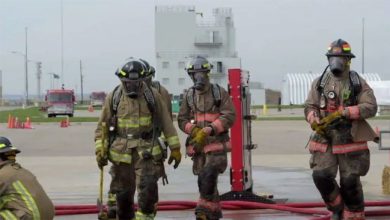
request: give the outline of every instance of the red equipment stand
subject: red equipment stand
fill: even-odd
[[[231,191],[220,196],[221,200],[238,200],[251,201],[271,204],[276,202],[270,199],[266,196],[260,196],[253,193],[252,163],[251,160],[251,150],[255,149],[258,146],[252,143],[251,128],[251,120],[255,118],[255,116],[250,115],[250,111],[251,95],[249,89],[249,72],[242,71],[241,69],[228,69],[229,81],[228,89],[236,111],[236,120],[231,129],[231,140],[232,146],[230,175]]]

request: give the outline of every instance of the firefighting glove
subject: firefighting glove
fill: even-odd
[[[337,125],[337,124],[341,122],[341,120],[345,118],[344,114],[343,116],[343,111],[336,111],[325,117],[321,119],[320,123],[313,122],[311,125],[311,128],[317,133],[321,135],[325,135],[325,132],[330,129]]]
[[[176,169],[178,166],[180,164],[182,155],[181,156],[180,148],[176,148],[172,150],[171,149],[171,153],[170,156],[168,160],[168,164],[170,165],[173,161],[175,161],[174,165],[174,169]]]
[[[98,147],[100,148],[96,148],[95,152],[96,158],[97,163],[99,168],[101,168],[107,165],[108,163],[107,157],[105,152],[104,151],[102,147]]]
[[[201,130],[203,129],[197,126],[195,126],[191,131],[190,135],[192,139],[194,137],[195,137],[197,133]]]
[[[192,137],[189,143],[194,146],[194,147],[195,152],[199,152],[198,153],[203,151],[203,147],[204,147],[206,143],[206,139],[208,135],[203,129],[201,129],[194,135],[196,136]]]
[[[208,127],[205,127],[202,129],[204,133],[205,132],[207,136],[214,135],[215,133],[213,127],[209,126],[206,126]]]

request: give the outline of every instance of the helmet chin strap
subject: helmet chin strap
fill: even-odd
[[[151,85],[152,81],[152,76],[150,75],[151,76],[147,76],[144,81],[145,81],[145,82],[149,87]]]

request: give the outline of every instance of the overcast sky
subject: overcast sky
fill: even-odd
[[[256,81],[262,81],[267,88],[280,89],[284,75],[289,72],[322,72],[327,63],[324,55],[330,42],[339,38],[346,40],[351,44],[352,52],[358,57],[352,61],[352,68],[361,73],[362,37],[362,18],[365,17],[365,72],[376,72],[385,80],[389,80],[390,42],[390,1],[386,0],[201,0],[194,1],[181,0],[63,0],[64,18],[64,80],[66,87],[75,89],[80,93],[79,61],[83,60],[85,80],[84,92],[100,90],[110,91],[119,82],[113,73],[121,62],[129,56],[141,57],[155,64],[154,49],[154,6],[159,5],[195,5],[197,11],[210,14],[214,7],[232,7],[236,32],[236,49],[242,60],[243,68],[249,70]],[[28,58],[34,61],[42,61],[43,65],[42,92],[50,87],[49,72],[61,73],[61,29],[60,0],[0,0],[0,69],[3,73],[3,94],[24,94],[24,63],[22,55],[13,54],[9,51],[24,51],[24,28],[28,26]],[[36,94],[36,68],[34,62],[29,62],[29,94]]]

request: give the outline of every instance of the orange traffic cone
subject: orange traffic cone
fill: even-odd
[[[14,127],[15,128],[20,128],[20,123],[17,116],[16,118],[15,116]]]
[[[12,128],[12,118],[11,114],[9,114],[8,121],[7,129],[8,128]]]
[[[69,116],[67,116],[66,119],[66,123],[67,127],[71,125],[70,124]]]
[[[93,106],[91,105],[88,106],[88,111],[91,112],[95,111],[94,110]]]
[[[64,128],[68,127],[68,124],[66,119],[62,119],[60,125],[60,127]]]
[[[24,124],[24,128],[27,129],[32,129],[33,128],[31,124],[31,121],[29,117],[28,118],[27,116],[26,121]]]
[[[10,128],[13,128],[11,129],[15,128],[15,117],[11,116],[10,124]]]

